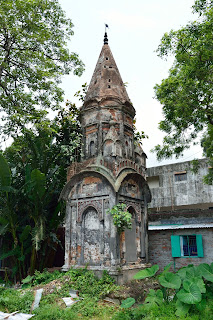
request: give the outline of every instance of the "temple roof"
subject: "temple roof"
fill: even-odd
[[[100,101],[107,98],[119,100],[122,104],[126,103],[131,104],[131,102],[128,96],[126,89],[119,72],[118,68],[116,64],[109,46],[107,36],[105,32],[104,43],[93,74],[88,90],[86,95],[84,104],[92,100]]]

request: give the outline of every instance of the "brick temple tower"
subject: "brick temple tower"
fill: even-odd
[[[97,271],[106,270],[117,277],[120,283],[142,268],[147,261],[148,254],[147,249],[147,204],[151,199],[149,188],[146,181],[146,156],[140,146],[134,143],[133,121],[135,114],[135,110],[131,102],[108,44],[107,34],[105,33],[103,46],[94,71],[81,112],[81,122],[83,133],[83,157],[81,163],[73,163],[68,170],[68,176],[67,183],[62,192],[62,197],[66,200],[67,204],[65,231],[65,263],[62,269],[67,270],[72,266],[79,267],[87,265],[92,269]],[[128,210],[132,215],[132,230],[126,230],[120,237],[111,217],[106,211],[119,203],[125,203]]]

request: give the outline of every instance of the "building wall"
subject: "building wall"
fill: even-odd
[[[151,190],[152,196],[152,201],[149,205],[149,208],[157,208],[159,212],[163,208],[174,209],[183,206],[191,206],[203,209],[207,209],[212,206],[213,200],[213,186],[207,185],[203,183],[203,177],[207,174],[208,170],[208,164],[206,159],[203,159],[199,161],[200,163],[200,168],[196,174],[191,171],[192,167],[192,163],[190,161],[155,167],[149,168],[147,170],[147,180]],[[180,181],[176,181],[182,174],[186,180]],[[160,185],[158,187],[157,181]]]
[[[152,264],[159,264],[161,271],[167,264],[172,263],[171,270],[174,270],[174,265],[176,270],[180,268],[189,264],[197,265],[201,263],[212,263],[213,259],[213,228],[206,228],[204,229],[193,229],[171,230],[149,231],[149,262]],[[174,258],[172,257],[171,242],[171,235],[198,235],[202,235],[203,248],[204,258],[192,257],[191,258],[185,257],[180,257]]]

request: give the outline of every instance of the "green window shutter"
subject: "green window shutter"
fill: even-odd
[[[198,257],[204,257],[203,251],[202,236],[203,235],[196,235],[196,241],[197,247]]]
[[[172,235],[171,238],[171,243],[172,253],[172,257],[181,257],[180,239],[180,236],[176,236]]]

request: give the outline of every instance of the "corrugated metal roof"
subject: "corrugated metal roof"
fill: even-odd
[[[213,228],[213,223],[206,223],[201,224],[183,224],[179,225],[175,224],[171,225],[149,225],[148,228],[149,231],[156,230],[167,230],[182,229],[205,228]]]

